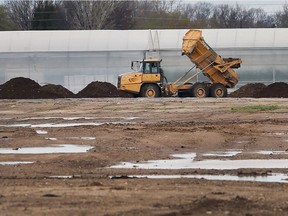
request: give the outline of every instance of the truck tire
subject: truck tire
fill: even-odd
[[[197,97],[201,98],[208,97],[209,93],[209,89],[207,85],[204,83],[195,83],[192,88],[191,91],[192,98],[193,97]]]
[[[210,93],[211,97],[219,98],[223,97],[227,97],[227,88],[221,84],[217,83],[215,83],[211,85],[210,89]]]
[[[140,96],[143,97],[151,97],[149,98],[159,97],[160,95],[160,90],[158,86],[154,84],[147,84],[143,85],[140,92]]]
[[[178,97],[191,97],[191,92],[189,91],[178,91]]]

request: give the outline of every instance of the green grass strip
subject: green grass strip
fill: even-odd
[[[231,107],[231,110],[234,111],[265,111],[281,109],[281,107],[277,105],[254,105],[252,106],[241,106]]]

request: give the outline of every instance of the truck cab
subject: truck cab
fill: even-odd
[[[144,97],[159,97],[161,94],[161,86],[163,82],[164,76],[163,71],[161,67],[161,60],[155,59],[148,59],[140,61],[131,61],[131,69],[136,72],[126,73],[118,76],[118,89],[121,90],[132,93],[132,94],[137,95]]]

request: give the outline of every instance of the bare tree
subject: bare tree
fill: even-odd
[[[13,23],[9,17],[7,12],[4,6],[0,6],[0,30],[3,31],[13,30],[15,29],[15,25],[14,27]]]
[[[67,20],[69,24],[72,29],[104,29],[112,23],[110,18],[119,3],[119,2],[115,0],[109,1],[96,0],[92,1],[86,1],[64,1],[63,4],[66,10]]]
[[[213,17],[212,15],[211,22],[213,27],[222,28],[244,28],[263,27],[267,27],[268,23],[266,20],[268,17],[264,10],[251,8],[252,9],[246,9],[238,5],[234,6],[230,6],[226,4],[222,5],[219,5],[214,8]]]
[[[275,20],[276,26],[281,28],[286,27],[288,27],[288,4],[284,4],[286,5],[283,5],[283,9],[282,10],[277,12],[275,15]]]
[[[34,6],[34,1],[28,0],[24,0],[20,1],[16,0],[9,0],[5,1],[5,7],[7,8],[8,14],[11,20],[14,22],[18,29],[25,30],[30,30],[32,25],[33,14]]]
[[[153,1],[149,0],[142,0],[137,2],[135,9],[135,29],[145,29],[150,28],[148,29],[182,28],[187,28],[190,21],[183,14],[182,6],[181,1],[173,0],[170,1],[166,0],[157,0]]]

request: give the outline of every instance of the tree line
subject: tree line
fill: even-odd
[[[260,8],[247,8],[239,5],[215,4],[200,2],[194,4],[184,3],[178,0],[173,0],[169,1],[163,0],[147,0],[121,1],[111,0],[107,1],[99,0],[88,0],[74,1],[60,0],[56,1],[46,0],[6,0],[0,7],[0,31],[19,30],[80,30],[113,29],[121,29],[125,30],[132,29],[170,29],[193,28],[272,28],[277,27],[279,28],[288,27],[288,4],[284,4],[282,9],[274,14],[269,14]]]

